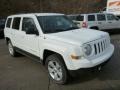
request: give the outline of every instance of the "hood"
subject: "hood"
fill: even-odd
[[[107,35],[108,35],[108,33],[101,31],[94,30],[88,29],[77,29],[75,30],[67,31],[55,33],[49,34],[45,34],[45,36],[47,39],[51,39],[64,42],[67,43],[75,44],[76,46],[76,44],[81,46],[82,44],[90,42],[101,38]]]

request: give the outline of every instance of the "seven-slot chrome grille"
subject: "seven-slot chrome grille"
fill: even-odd
[[[104,37],[100,39],[98,39],[87,44],[90,44],[92,48],[92,54],[88,57],[91,57],[91,59],[98,56],[102,55],[106,50],[109,46],[110,45],[110,41],[109,37]]]
[[[109,45],[110,44],[108,39],[104,38],[104,39],[99,40],[99,42],[93,44],[94,46],[93,45],[94,49],[94,54],[96,55],[100,54],[106,50]]]

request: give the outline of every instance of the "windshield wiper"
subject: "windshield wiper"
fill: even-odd
[[[55,29],[54,32],[60,32],[67,31],[65,29]]]
[[[77,27],[71,27],[67,29],[58,29],[50,30],[46,30],[45,33],[56,33],[66,31],[77,29],[79,28]]]
[[[61,29],[55,29],[53,30],[46,30],[46,33],[54,33],[66,31],[67,30]]]
[[[78,27],[69,27],[71,28],[67,28],[66,30],[70,30],[79,29]]]

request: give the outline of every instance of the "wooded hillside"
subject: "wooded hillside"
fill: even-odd
[[[5,16],[18,13],[22,13],[37,12],[57,12],[69,14],[76,13],[83,13],[96,12],[101,11],[99,10],[106,6],[106,1],[108,0],[0,0],[0,16]]]

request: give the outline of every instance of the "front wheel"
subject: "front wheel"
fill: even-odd
[[[49,75],[52,80],[53,81],[58,84],[66,84],[68,79],[67,69],[66,68],[63,61],[62,62],[62,57],[58,55],[54,54],[55,55],[50,55],[46,60],[46,66],[48,70]]]

